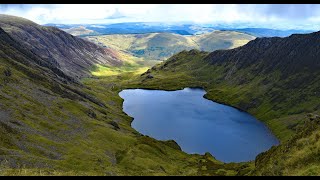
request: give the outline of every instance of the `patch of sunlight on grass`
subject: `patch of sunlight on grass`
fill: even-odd
[[[136,74],[141,74],[147,71],[150,67],[148,66],[143,66],[137,65],[133,66],[129,65],[125,65],[120,67],[112,67],[100,65],[96,65],[94,71],[90,72],[92,73],[92,75],[100,77],[109,76],[114,76],[119,75],[123,73],[127,73],[130,72]]]
[[[150,68],[155,65],[161,62],[162,61],[152,60],[146,60],[140,57],[137,57],[127,53],[120,51],[118,53],[119,57],[124,63],[124,65],[117,67],[107,66],[98,64],[94,66],[92,71],[91,72],[92,75],[99,77],[116,76],[125,73],[133,73],[134,75],[141,74],[145,72]]]
[[[93,74],[91,75],[98,76],[111,76],[120,74],[121,72],[118,67],[114,67],[114,68],[106,66],[98,65],[96,65],[95,70],[91,72]]]

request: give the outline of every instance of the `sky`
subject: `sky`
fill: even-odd
[[[98,4],[59,4],[55,5],[27,4],[0,4],[0,14],[7,14],[14,15],[26,18],[40,24],[46,24],[50,23],[61,24],[103,24],[129,22],[152,22],[175,23],[183,23],[185,22],[203,24],[230,23],[245,23],[251,26],[264,27],[269,27],[281,29],[307,29],[320,30],[320,5],[316,4],[266,4],[249,5],[243,4],[163,4]]]

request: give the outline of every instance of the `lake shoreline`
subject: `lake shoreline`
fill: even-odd
[[[267,132],[268,136],[273,139],[273,138],[276,140],[272,140],[273,144],[275,144],[270,147],[271,148],[280,144],[280,142],[265,123],[255,118],[254,116],[247,112],[243,110],[236,107],[232,106],[209,99],[206,97],[207,93],[207,92],[204,87],[194,86],[192,87],[188,87],[172,89],[168,89],[164,90],[157,88],[125,88],[119,91],[118,95],[123,99],[122,106],[122,110],[127,116],[131,117],[132,121],[131,120],[130,126],[134,129],[139,133],[139,135],[151,137],[159,141],[168,141],[168,139],[166,138],[158,138],[155,136],[149,134],[137,129],[133,123],[137,120],[134,116],[135,115],[130,116],[127,109],[125,112],[125,102],[128,97],[124,97],[120,95],[120,93],[125,91],[126,90],[151,90],[168,92],[179,91],[187,89],[195,89],[202,90],[204,94],[204,95],[200,94],[201,97],[209,102],[212,102],[216,104],[223,105],[222,107],[226,106],[224,107],[232,108],[240,113],[243,113],[254,118],[261,126],[265,127],[266,131],[261,131],[259,137],[264,133]],[[219,158],[219,161],[226,163],[230,163],[233,162],[237,163],[250,162],[255,160],[255,158],[252,159],[239,161],[237,160],[232,161],[226,160]],[[202,153],[197,152],[193,153],[187,152],[189,151],[181,150],[184,152],[191,155],[195,154],[199,155],[203,155],[207,153],[211,154],[212,156],[212,151],[205,150],[207,151]],[[169,140],[172,140],[177,143],[179,147],[183,147],[184,146],[180,142],[175,140],[175,138],[169,138]],[[258,144],[254,143],[252,143],[249,147],[257,146],[259,143]],[[269,150],[268,149],[261,151],[259,154],[263,152]],[[247,136],[250,137],[248,141],[254,137],[252,136]],[[239,118],[242,118],[243,115],[239,115],[238,119]],[[218,111],[217,110],[218,116],[216,117],[219,117],[219,113],[222,113]],[[251,124],[250,126],[244,127],[247,128],[251,128]],[[251,133],[256,133],[257,130],[255,130]],[[136,93],[134,96],[140,97]],[[213,157],[217,157],[216,153],[215,155],[214,153]],[[229,126],[232,130],[233,125]],[[227,117],[222,117],[221,121],[222,120]],[[171,126],[168,127],[168,123],[165,129],[170,127]],[[242,122],[246,124],[246,120]],[[198,118],[194,120],[198,121]],[[148,119],[150,120],[149,116]],[[141,121],[141,117],[140,120],[138,121]],[[243,129],[243,126],[242,128],[239,129]],[[265,144],[266,145],[270,143]],[[132,104],[132,99],[131,102]],[[225,115],[228,116],[230,115]],[[192,117],[194,116],[189,116]]]

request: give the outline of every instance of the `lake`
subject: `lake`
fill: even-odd
[[[119,93],[120,97],[124,99],[123,111],[135,119],[132,123],[132,127],[143,135],[147,135],[158,140],[175,140],[184,152],[191,154],[203,154],[207,152],[211,154],[218,160],[225,162],[241,162],[253,160],[260,153],[270,149],[273,145],[277,145],[280,143],[264,124],[249,114],[232,107],[224,105],[208,100],[203,97],[206,93],[203,89],[185,88],[186,89],[175,91],[132,89],[124,90]]]

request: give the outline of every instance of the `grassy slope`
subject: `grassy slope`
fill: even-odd
[[[305,103],[297,104],[288,111],[286,108],[272,109],[275,107],[291,107],[288,101],[277,101],[275,106],[269,101],[267,96],[265,96],[265,103],[262,103],[260,107],[252,109],[249,108],[249,112],[265,122],[280,139],[282,144],[259,156],[256,161],[257,168],[249,174],[264,175],[320,175],[319,168],[320,162],[317,157],[319,157],[320,147],[318,142],[320,130],[320,123],[311,122],[307,116],[308,113],[320,114],[320,110],[314,110],[318,105],[319,100],[315,96]],[[219,80],[220,75],[224,73],[223,68],[215,67],[207,63],[204,59],[209,53],[194,50],[187,52],[183,52],[156,66],[143,75],[132,79],[126,83],[126,88],[143,88],[173,90],[180,89],[187,87],[204,87],[207,91],[206,97],[213,100],[238,107],[242,107],[244,102],[252,97],[261,96],[267,91],[274,93],[279,93],[277,89],[274,90],[260,84],[261,77],[256,78],[250,84],[238,85],[233,82],[211,83]],[[298,102],[294,97],[298,97],[298,93],[291,91],[288,95],[294,101]],[[151,74],[154,78],[148,79],[146,74]],[[239,77],[244,77],[245,72],[240,72]],[[270,76],[269,78],[277,78],[277,73],[274,77]],[[281,95],[285,96],[286,92]]]
[[[302,112],[313,112],[317,107],[319,100],[315,97],[304,103],[297,104],[292,108],[289,109],[284,107],[289,106],[300,97],[299,93],[288,90],[289,94],[282,93],[284,97],[289,96],[289,101],[278,99],[276,103],[265,94],[267,93],[271,94],[275,93],[279,93],[277,88],[274,87],[274,84],[261,84],[266,77],[252,77],[253,79],[248,83],[239,84],[239,82],[229,81],[222,81],[220,80],[224,73],[224,68],[220,66],[213,66],[203,59],[209,53],[192,50],[193,51],[179,53],[178,55],[174,56],[167,61],[154,67],[150,72],[154,77],[153,79],[147,79],[146,76],[138,78],[133,84],[133,86],[142,87],[147,87],[159,89],[179,89],[190,86],[203,86],[207,91],[206,97],[222,103],[229,104],[245,110],[256,116],[259,119],[267,123],[273,132],[283,141],[287,140],[295,131],[294,126],[300,123],[304,116]],[[262,101],[261,105],[256,108],[251,108],[252,98],[259,97],[263,98],[256,101]],[[237,78],[243,78],[249,75],[246,70],[242,70],[237,73]],[[272,76],[268,76],[268,79],[278,79],[276,72]],[[285,83],[279,80],[277,84]],[[309,93],[306,89],[303,93],[307,94]],[[312,88],[308,89],[312,92]]]
[[[125,51],[130,53],[136,56],[141,57],[147,60],[164,60],[177,53],[184,50],[198,49],[206,51],[213,51],[219,49],[228,49],[233,48],[244,45],[249,41],[254,39],[254,37],[246,34],[236,32],[226,31],[217,31],[209,33],[193,36],[184,36],[176,34],[170,33],[161,33],[139,34],[114,35],[94,36],[85,38],[96,43],[101,43],[112,48]]]
[[[266,110],[274,107],[268,101],[259,108],[248,111],[265,121],[282,141],[282,145],[271,150],[259,156],[256,161],[256,169],[250,172],[253,168],[254,163],[232,164],[223,164],[214,160],[211,156],[188,155],[178,150],[174,142],[161,142],[140,135],[130,127],[131,119],[122,112],[122,99],[118,96],[118,92],[125,88],[137,87],[141,88],[168,89],[173,90],[193,86],[203,86],[208,91],[207,98],[238,106],[240,102],[246,102],[252,97],[260,95],[268,91],[268,87],[260,86],[259,77],[248,84],[216,83],[223,72],[223,67],[214,67],[202,59],[208,54],[206,52],[191,51],[178,54],[162,64],[157,66],[150,71],[155,78],[149,79],[145,76],[136,76],[134,72],[128,72],[120,76],[98,77],[84,80],[85,87],[72,84],[66,85],[47,75],[44,70],[28,67],[19,63],[11,63],[15,60],[5,58],[0,60],[0,120],[0,174],[9,175],[155,175],[231,175],[248,173],[261,175],[296,174],[314,175],[319,173],[319,124],[315,122],[310,122],[303,112],[307,111],[319,114],[314,107],[318,105],[319,99],[312,99],[304,104],[298,104],[289,112],[285,111],[288,102],[278,103],[278,108],[266,114]],[[289,94],[294,103],[297,95],[293,92],[283,94],[279,94],[283,96]],[[93,102],[89,95],[94,97],[106,106]],[[314,89],[310,88],[305,91],[308,95]],[[248,73],[240,71],[239,78]],[[268,79],[278,78],[276,73]],[[279,93],[276,88],[273,93]]]
[[[152,73],[155,77],[155,81],[138,76],[133,72],[122,73],[117,76],[100,77],[84,79],[82,83],[91,88],[83,90],[88,94],[93,95],[107,105],[107,115],[94,109],[93,110],[97,115],[97,119],[88,117],[86,107],[82,107],[78,101],[71,101],[62,97],[58,107],[54,103],[49,110],[64,108],[65,112],[72,113],[78,120],[77,124],[81,123],[86,132],[81,131],[81,135],[90,133],[77,139],[72,136],[68,137],[72,143],[58,143],[43,137],[36,136],[31,138],[34,144],[45,147],[49,146],[59,149],[54,151],[64,154],[63,159],[53,160],[47,157],[42,151],[35,150],[32,157],[25,156],[17,162],[30,162],[41,163],[51,166],[39,168],[35,165],[22,166],[16,169],[8,169],[7,161],[3,161],[0,167],[0,174],[7,175],[237,175],[251,174],[264,175],[310,175],[319,174],[318,168],[319,164],[317,159],[312,157],[319,157],[318,151],[319,147],[318,143],[319,129],[314,123],[297,128],[297,132],[306,132],[294,136],[291,141],[273,149],[258,157],[256,162],[257,168],[255,169],[254,163],[232,164],[223,164],[216,161],[209,155],[204,156],[188,155],[175,149],[175,145],[171,143],[163,143],[137,134],[130,126],[131,119],[121,112],[122,100],[117,93],[125,88],[142,87],[173,90],[193,86],[203,86],[208,88],[208,84],[197,80],[195,76],[188,73],[191,69],[197,69],[199,62],[207,53],[198,54],[192,58],[196,61],[175,62],[183,64],[182,68],[168,69],[163,73],[159,72],[160,65],[153,69]],[[117,131],[109,123],[113,121],[118,123],[121,129]],[[50,129],[60,129],[64,122],[57,126],[51,124]],[[290,120],[304,118],[303,114],[296,117],[286,117]],[[37,129],[42,129],[49,126],[41,123]],[[26,113],[37,117],[34,111]],[[8,65],[2,64],[3,72]],[[44,112],[36,107],[35,112]],[[66,131],[72,129],[72,127],[65,127]],[[53,133],[61,135],[60,131]],[[188,72],[182,69],[189,68]],[[13,71],[14,77],[18,74]],[[1,142],[10,142],[3,139]],[[17,108],[21,109],[18,102]],[[76,141],[77,147],[73,146]],[[283,151],[287,153],[285,157]]]
[[[49,64],[52,66],[57,66],[66,74],[75,78],[81,78],[90,76],[89,68],[96,64],[100,64],[112,66],[121,65],[121,61],[112,56],[108,51],[101,47],[77,37],[75,37],[57,28],[41,26],[31,21],[18,17],[0,14],[0,27],[24,48],[42,58],[41,63],[45,64]]]
[[[211,52],[218,49],[230,49],[238,47],[243,45],[247,43],[251,40],[255,39],[255,37],[247,34],[235,32],[236,31],[213,31],[215,32],[207,33],[195,36],[191,36],[190,39],[197,43],[200,48],[198,49],[204,51]]]
[[[256,167],[252,174],[257,175],[297,175],[320,175],[320,140],[320,118],[317,119],[319,120],[315,121],[306,120],[303,125],[299,126],[295,135],[286,142],[279,146],[259,155],[256,159]],[[318,110],[317,114],[320,113]]]
[[[122,112],[122,99],[117,95],[126,82],[126,78],[132,77],[133,73],[127,73],[127,77],[121,76],[112,76],[100,79],[93,78],[84,80],[85,87],[71,83],[66,84],[51,76],[49,70],[30,66],[26,66],[9,57],[0,59],[0,141],[0,175],[7,175],[236,175],[240,169],[251,169],[247,164],[224,164],[215,160],[212,156],[189,155],[179,150],[178,146],[173,142],[161,142],[141,135],[131,128],[130,124],[132,119]],[[5,50],[5,54],[20,54],[12,50]]]
[[[113,53],[117,58],[122,60],[123,64],[120,66],[116,67],[104,65],[98,65],[100,64],[95,65],[92,69],[92,75],[100,77],[107,76],[112,76],[119,75],[123,73],[127,73],[134,72],[134,74],[141,74],[143,73],[153,66],[161,62],[154,60],[148,60],[146,61],[142,58],[137,57],[123,51],[115,49],[112,49]]]

